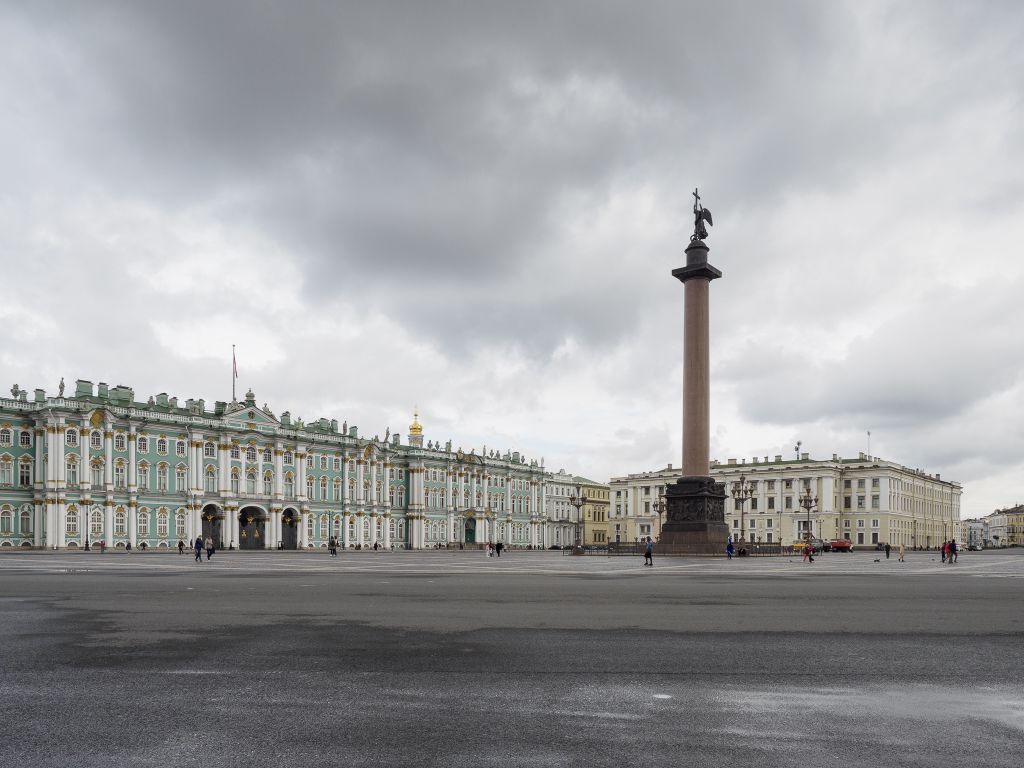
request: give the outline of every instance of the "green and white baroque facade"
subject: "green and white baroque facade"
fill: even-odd
[[[48,397],[42,389],[31,393],[13,387],[11,398],[0,398],[0,546],[57,549],[91,546],[163,548],[209,536],[222,548],[261,549],[304,549],[325,547],[333,535],[342,547],[408,547],[417,549],[498,542],[517,547],[550,547],[558,523],[545,515],[543,462],[528,461],[517,452],[466,452],[425,440],[417,417],[404,445],[397,434],[380,439],[360,436],[357,428],[324,419],[308,424],[257,406],[251,390],[241,402],[217,403],[211,413],[203,400],[187,400],[183,407],[163,393],[140,404],[131,389],[79,380],[73,396]]]

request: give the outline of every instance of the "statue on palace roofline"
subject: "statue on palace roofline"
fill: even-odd
[[[59,397],[64,397],[65,385],[64,379],[62,376],[59,385]]]
[[[16,382],[11,389],[11,394],[13,398],[17,399],[21,390],[19,386]]]

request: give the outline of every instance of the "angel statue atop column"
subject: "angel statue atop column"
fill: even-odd
[[[693,194],[695,200],[693,210],[695,219],[694,224],[694,232],[691,238],[691,242],[704,240],[709,236],[704,224],[705,220],[709,226],[713,224],[711,212],[700,204],[700,197],[696,188]]]

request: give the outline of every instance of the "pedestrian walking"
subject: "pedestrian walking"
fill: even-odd
[[[731,537],[727,540],[726,552],[728,560],[730,560],[733,558],[734,550],[734,545]]]
[[[202,562],[203,540],[201,536],[196,538],[194,543],[195,559],[196,562]]]
[[[949,543],[948,555],[947,553],[948,562],[952,563],[957,561],[958,553],[958,547],[954,538]]]
[[[899,546],[898,555],[898,561],[902,563],[906,561],[904,559],[905,547],[902,542]]]
[[[499,557],[500,558],[503,547],[503,542],[499,541],[495,546],[495,550],[497,557]]]
[[[948,542],[944,541],[941,547],[941,562],[944,563],[946,562],[948,554]]]
[[[208,562],[211,558],[214,551],[214,545],[213,541],[211,537],[207,537],[205,541],[205,546],[207,557]]]
[[[890,559],[890,557],[891,547],[889,543],[886,543],[884,548],[886,560]]]
[[[645,561],[643,565],[653,567],[653,542],[650,536],[646,537],[645,554]]]
[[[182,555],[184,551],[185,546],[183,540],[179,539],[178,546],[179,555]]]

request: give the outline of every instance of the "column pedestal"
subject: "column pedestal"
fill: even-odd
[[[666,517],[657,546],[658,551],[664,553],[699,554],[718,554],[724,552],[729,533],[724,517],[726,495],[723,483],[716,482],[712,477],[684,477],[666,487]]]

